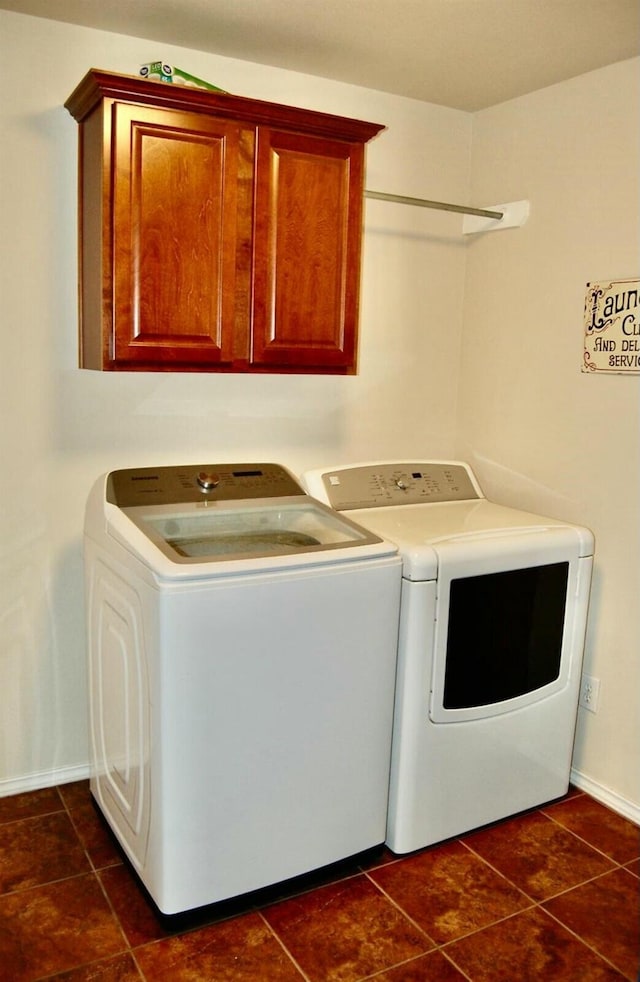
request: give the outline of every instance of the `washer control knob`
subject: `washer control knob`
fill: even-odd
[[[396,479],[396,486],[401,490],[407,490],[407,484],[402,479],[398,479],[397,481]]]
[[[220,484],[220,478],[218,474],[214,472],[200,471],[197,476],[197,484],[205,491],[212,491]]]

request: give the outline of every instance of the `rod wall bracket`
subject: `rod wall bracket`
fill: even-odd
[[[530,214],[530,203],[527,199],[514,202],[492,206],[488,210],[502,213],[502,217],[498,219],[466,215],[463,220],[463,234],[472,234],[492,231],[514,227],[519,227],[525,224]]]

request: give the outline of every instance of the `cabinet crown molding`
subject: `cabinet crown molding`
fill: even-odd
[[[65,102],[65,107],[77,122],[81,123],[103,99],[134,102],[166,109],[195,111],[256,125],[265,124],[292,131],[305,130],[311,125],[316,134],[329,136],[334,139],[366,143],[384,129],[385,125],[234,95],[140,78],[91,68]]]

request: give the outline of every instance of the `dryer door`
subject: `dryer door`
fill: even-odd
[[[573,529],[559,527],[540,530],[523,530],[501,538],[500,534],[469,536],[440,545],[435,645],[429,715],[435,723],[477,719],[509,712],[558,692],[568,684],[572,655],[576,648],[576,619],[586,618],[586,595],[581,606],[577,600],[580,565],[578,539]],[[577,647],[581,653],[582,636]]]

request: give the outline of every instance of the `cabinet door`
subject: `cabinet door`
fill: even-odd
[[[250,209],[253,156],[253,133],[234,122],[177,110],[156,109],[116,102],[113,106],[113,328],[111,357],[116,367],[165,368],[223,366],[238,358],[246,359],[250,252]],[[238,207],[247,214],[246,229],[238,219]]]
[[[363,145],[261,127],[258,131],[254,232],[253,320],[251,361],[252,367],[269,366],[285,370],[323,370],[345,373],[355,372],[362,204]]]

